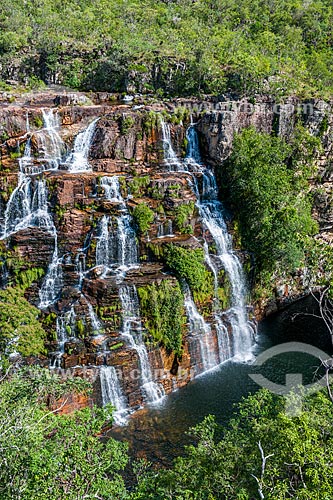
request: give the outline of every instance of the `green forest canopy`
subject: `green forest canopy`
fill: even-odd
[[[0,7],[0,76],[5,80],[16,78],[32,84],[41,79],[48,83],[60,83],[82,89],[117,91],[134,90],[183,95],[199,93],[218,93],[228,90],[249,94],[260,91],[281,95],[296,93],[302,96],[329,95],[333,88],[332,70],[333,58],[333,13],[331,0],[76,0],[2,0]]]

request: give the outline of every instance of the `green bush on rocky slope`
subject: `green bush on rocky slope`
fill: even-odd
[[[167,280],[163,280],[159,285],[154,283],[153,284],[138,288],[138,293],[140,301],[140,310],[143,317],[145,326],[155,341],[160,342],[169,352],[173,352],[181,357],[182,349],[182,339],[183,327],[186,321],[184,310],[184,299],[178,282],[174,284]]]
[[[30,367],[9,376],[0,383],[0,496],[2,500],[27,500],[66,499],[70,500],[88,498],[119,499],[127,497],[123,479],[120,474],[127,462],[126,445],[111,439],[103,443],[98,436],[108,416],[108,409],[88,408],[70,415],[57,415],[45,406],[50,399],[55,401],[69,392],[80,392],[89,390],[87,383],[77,377],[61,383],[60,377],[47,370]],[[60,402],[54,406],[61,408]]]
[[[232,155],[223,167],[221,174],[224,180],[225,196],[233,206],[237,221],[237,225],[242,247],[252,252],[256,262],[256,282],[269,279],[274,272],[280,274],[293,271],[303,264],[309,253],[311,238],[318,230],[318,225],[312,217],[312,200],[309,181],[315,170],[315,160],[321,148],[319,139],[310,135],[303,127],[297,126],[292,137],[288,143],[282,138],[263,133],[258,133],[253,128],[246,129],[235,137]]]

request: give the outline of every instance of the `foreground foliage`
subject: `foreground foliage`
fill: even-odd
[[[207,417],[203,422],[192,430],[192,435],[198,445],[187,447],[186,456],[176,460],[173,469],[144,475],[141,481],[134,500],[164,500],[168,498],[175,500],[244,500],[260,498],[259,489],[266,500],[284,500],[288,498],[296,498],[300,500],[330,500],[333,495],[333,470],[331,466],[333,455],[332,403],[323,392],[305,399],[301,413],[297,416],[288,416],[285,412],[283,399],[263,390],[241,402],[239,416],[231,421],[228,430],[220,429],[212,416]],[[263,474],[261,448],[266,458]]]
[[[111,439],[104,443],[97,437],[107,418],[107,413],[101,409],[86,409],[69,416],[61,416],[49,411],[45,404],[51,397],[58,398],[69,391],[81,391],[88,388],[85,383],[76,379],[61,384],[57,376],[45,370],[31,368],[17,373],[0,384],[0,497],[4,500],[32,500],[65,499],[74,500],[87,498],[120,499],[125,497],[125,490],[123,480],[119,474],[127,464],[126,445]]]
[[[249,94],[262,91],[280,95],[295,93],[305,96],[332,92],[332,0],[282,0],[278,1],[258,0],[156,0],[130,1],[116,0],[42,0],[38,2],[18,0],[2,0],[0,7],[1,32],[0,39],[1,72],[3,80],[17,76],[32,86],[42,80],[51,83],[62,83],[72,87],[97,90],[124,91],[127,87],[140,91],[172,94],[215,93],[231,90]]]
[[[109,409],[86,409],[67,416],[58,415],[46,407],[47,402],[56,401],[69,392],[88,391],[89,385],[80,379],[69,379],[63,382],[48,370],[30,367],[19,371],[0,382],[0,496],[2,500],[54,499],[151,500],[246,500],[260,497],[269,500],[285,500],[292,497],[301,500],[330,500],[333,495],[333,446],[332,403],[324,391],[303,398],[299,413],[293,416],[285,412],[285,400],[264,390],[243,400],[236,415],[226,428],[219,427],[212,415],[190,431],[194,444],[187,447],[185,456],[176,459],[171,469],[152,470],[142,462],[133,467],[139,483],[128,490],[125,486],[121,474],[128,462],[127,446],[113,439],[103,440],[99,438],[103,425],[109,418]],[[299,396],[289,395],[288,408],[300,403]]]

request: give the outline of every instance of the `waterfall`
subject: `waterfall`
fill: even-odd
[[[97,316],[91,304],[87,298],[82,294],[82,296],[86,304],[87,304],[89,316],[91,324],[93,330],[93,334],[97,335],[100,334],[103,329],[102,325]]]
[[[148,354],[142,335],[142,327],[139,309],[139,301],[135,285],[124,285],[119,288],[119,296],[122,307],[122,326],[121,335],[127,342],[130,348],[134,349],[138,354],[141,377],[141,390],[147,402],[158,402],[164,395],[164,388],[160,385],[156,384],[153,380],[152,374],[149,362]]]
[[[114,422],[118,425],[125,425],[127,422],[127,418],[129,411],[128,407],[127,400],[123,393],[118,379],[117,374],[115,367],[111,366],[102,366],[100,369],[100,378],[102,401],[103,407],[107,404],[111,403],[116,410],[113,414]]]
[[[231,287],[231,307],[227,315],[232,327],[232,332],[233,354],[234,358],[242,360],[248,360],[252,358],[253,335],[253,330],[248,321],[246,306],[246,296],[247,292],[245,283],[245,279],[240,261],[237,256],[232,247],[232,239],[228,232],[224,217],[222,204],[218,201],[218,190],[215,177],[213,172],[204,167],[201,162],[198,137],[194,126],[190,126],[187,134],[188,144],[187,163],[194,165],[198,172],[201,172],[202,178],[202,190],[198,197],[197,205],[203,226],[207,229],[213,238],[216,248],[217,256],[228,276]],[[209,254],[208,248],[208,244],[205,244],[206,261],[211,268],[215,268],[214,276],[216,281],[218,270],[215,266]],[[216,329],[221,337],[221,320],[217,315]],[[198,186],[196,184],[196,191],[199,192]],[[196,176],[193,181],[196,183]]]
[[[99,118],[97,118],[89,124],[89,126],[83,131],[78,134],[75,140],[73,150],[70,155],[66,162],[67,167],[69,172],[83,172],[92,171],[91,167],[88,161],[88,157],[94,134],[95,130],[96,124]]]
[[[4,215],[4,225],[2,239],[7,238],[12,234],[18,231],[23,230],[29,227],[37,227],[44,228],[53,234],[55,230],[51,217],[48,211],[47,200],[47,189],[45,180],[43,179],[33,182],[31,175],[41,174],[45,169],[45,162],[48,169],[51,168],[56,169],[60,163],[64,149],[64,144],[57,131],[59,124],[58,115],[51,109],[48,111],[42,110],[44,124],[44,128],[36,132],[37,139],[40,144],[42,156],[36,165],[31,153],[31,137],[27,140],[23,156],[19,160],[19,173],[18,184],[8,201]],[[27,132],[30,132],[29,123],[27,117]]]
[[[114,254],[113,244],[113,240],[109,236],[109,226],[112,222],[110,217],[106,215],[102,217],[100,224],[100,233],[97,241],[96,250],[96,265],[99,266],[110,267],[110,253]]]
[[[170,127],[163,119],[161,122],[162,135],[162,139],[164,155],[164,161],[170,171],[180,171],[184,170],[182,163],[178,158],[174,150],[172,145]]]
[[[214,345],[213,335],[210,326],[205,322],[203,317],[200,315],[194,302],[189,288],[187,284],[184,285],[184,303],[189,325],[189,333],[199,342],[201,358],[203,369],[203,373],[217,366],[218,362],[216,358],[214,350],[210,344],[210,343]]]
[[[8,202],[4,215],[4,230],[2,238],[7,238],[12,234],[30,227],[36,227],[43,228],[50,232],[53,232],[53,223],[52,218],[48,211],[47,198],[47,189],[45,179],[39,179],[34,182],[30,178],[21,173],[21,178],[18,185],[13,192]],[[20,160],[26,161],[27,157],[24,157]]]
[[[125,203],[120,191],[119,177],[117,176],[108,177],[110,176],[105,176],[100,179],[100,186],[104,191],[105,198],[109,201],[121,204],[121,205],[125,205]]]
[[[73,305],[70,310],[67,312],[58,316],[56,322],[56,328],[58,344],[58,352],[54,353],[54,357],[53,361],[50,365],[50,368],[60,368],[61,364],[61,359],[64,353],[65,344],[69,339],[70,337],[74,335],[76,324],[76,314]]]
[[[159,238],[174,237],[173,230],[172,219],[171,221],[170,219],[166,221],[161,223],[158,227],[158,231],[157,236]]]
[[[41,287],[39,291],[39,308],[44,309],[48,307],[55,302],[59,295],[61,291],[63,282],[62,263],[62,258],[58,254],[58,240],[56,228],[54,226],[54,249],[50,265],[49,266],[45,278]]]
[[[191,176],[189,180],[197,200],[196,204],[201,218],[203,227],[212,235],[216,248],[216,256],[210,255],[207,241],[204,242],[205,260],[207,265],[213,273],[215,288],[215,327],[217,335],[219,350],[219,363],[231,357],[244,361],[252,359],[252,352],[254,331],[248,320],[246,305],[246,297],[247,293],[244,276],[241,264],[232,247],[232,239],[228,232],[224,217],[223,205],[218,201],[218,190],[215,176],[213,172],[203,165],[201,158],[198,136],[194,124],[187,129],[187,154],[182,163],[177,157],[172,146],[171,140],[170,127],[162,121],[162,133],[165,161],[168,169],[186,172]],[[231,284],[231,308],[224,314],[231,326],[232,334],[232,342],[224,325],[218,299],[218,273],[221,266],[225,271]],[[208,334],[207,326],[196,309],[191,296],[185,293],[185,305],[189,319],[190,333],[201,331],[204,336]],[[214,360],[208,358],[203,363],[205,369],[213,364]],[[201,345],[201,351],[204,356],[205,345]],[[199,187],[198,178],[201,178],[201,187]]]
[[[36,133],[37,139],[39,146],[39,151],[41,151],[42,155],[41,161],[47,163],[48,169],[57,169],[62,160],[65,150],[65,146],[58,132],[60,128],[60,122],[57,110],[50,109],[48,110],[42,109],[42,115],[44,124],[44,128]],[[36,173],[35,171],[30,173]]]
[[[103,177],[100,182],[100,187],[103,188],[105,197],[109,201],[120,203],[122,213],[114,220],[109,216],[103,216],[100,223],[99,235],[96,247],[96,265],[103,266],[106,270],[111,269],[115,269],[116,273],[122,275],[131,267],[135,266],[138,261],[138,252],[135,232],[132,226],[132,218],[127,209],[126,204],[120,193],[119,180],[117,176],[112,177]]]
[[[228,330],[220,317],[217,314],[215,317],[215,323],[217,334],[218,345],[219,353],[219,360],[221,364],[226,361],[232,357],[232,347],[230,341]]]
[[[103,266],[107,269],[114,269],[118,274],[123,273],[138,262],[138,255],[136,243],[136,235],[131,223],[131,219],[128,213],[127,214],[117,217],[115,225],[110,216],[103,216],[100,223],[100,233],[97,241],[96,250],[96,265]]]

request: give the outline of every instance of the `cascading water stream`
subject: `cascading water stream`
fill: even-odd
[[[58,254],[58,241],[56,229],[53,223],[53,231],[55,242],[54,252],[43,284],[40,290],[39,295],[40,299],[39,306],[42,309],[49,307],[57,298],[62,287],[62,266],[61,268],[62,259]],[[73,151],[66,162],[70,171],[77,172],[90,170],[90,166],[87,159],[93,136],[97,119],[96,119],[82,132],[76,137]],[[99,330],[100,326],[97,329],[97,319],[92,316],[92,306],[89,312],[93,328]],[[58,150],[55,146],[55,155],[58,155]],[[47,122],[47,127],[50,127],[52,122]],[[53,142],[56,142],[55,137]]]
[[[187,161],[196,167],[202,174],[202,187],[201,196],[198,198],[197,205],[203,225],[210,233],[214,240],[216,248],[216,254],[227,274],[231,285],[231,307],[228,313],[228,318],[231,323],[232,331],[233,353],[234,358],[238,358],[245,361],[252,359],[253,335],[253,330],[248,321],[246,306],[246,298],[247,292],[242,267],[240,262],[232,247],[232,239],[228,232],[224,218],[222,205],[218,199],[218,190],[214,174],[206,168],[202,166],[200,156],[198,137],[194,126],[191,126],[188,131],[187,136],[189,148],[188,149]],[[205,245],[206,259],[214,268],[213,262],[209,255],[208,245]],[[220,319],[217,323],[217,330],[221,332]],[[213,274],[216,276],[218,270]]]
[[[164,161],[170,171],[180,171],[184,170],[182,162],[178,158],[173,148],[171,138],[171,134],[170,127],[163,119],[161,122],[162,135],[162,139],[164,155]]]
[[[232,348],[234,357],[245,361],[252,359],[253,336],[253,330],[248,321],[246,306],[246,286],[241,264],[232,247],[232,239],[228,232],[224,217],[222,204],[218,201],[218,190],[214,174],[202,165],[200,155],[198,137],[194,126],[190,126],[187,133],[188,149],[186,163],[191,165],[197,172],[201,172],[202,178],[202,189],[197,201],[197,205],[203,225],[213,237],[216,248],[216,254],[228,276],[231,288],[231,307],[227,315],[232,327]],[[206,260],[209,266],[214,270],[215,281],[218,271],[209,253],[208,244],[205,245]],[[216,313],[216,326],[219,337],[223,333],[221,317]],[[195,191],[199,193],[197,179],[194,175]]]
[[[111,202],[118,203],[122,208],[126,209],[126,204],[121,194],[120,190],[119,177],[117,176],[103,176],[100,180],[100,187],[103,191],[106,199]]]
[[[130,411],[128,407],[127,399],[124,395],[122,391],[121,386],[117,374],[116,368],[112,366],[102,366],[100,369],[100,378],[102,401],[103,407],[107,404],[111,403],[116,410],[112,415],[113,419],[116,424],[121,426],[126,425],[128,415]]]
[[[103,329],[102,325],[97,316],[94,310],[92,305],[86,297],[82,294],[82,296],[87,306],[90,320],[92,329],[93,330],[93,334],[96,335],[100,334]]]
[[[44,124],[44,128],[35,133],[37,140],[41,145],[41,150],[42,156],[37,160],[37,164],[31,153],[31,138],[28,138],[23,156],[19,160],[19,173],[18,184],[9,199],[4,215],[4,225],[2,239],[7,238],[12,234],[18,231],[31,227],[37,227],[44,228],[53,234],[55,229],[50,214],[48,213],[47,198],[47,189],[45,179],[33,180],[32,176],[40,174],[46,170],[59,168],[58,167],[65,149],[64,144],[57,131],[59,124],[57,114],[51,109],[48,111],[42,110]],[[27,134],[30,133],[29,123],[27,117]]]
[[[66,343],[73,334],[75,330],[76,322],[76,314],[73,305],[69,311],[58,316],[56,322],[56,328],[58,344],[58,351],[54,353],[54,357],[51,363],[50,368],[61,368],[61,360],[63,356],[65,348]]]
[[[103,216],[100,225],[100,232],[96,247],[96,265],[103,266],[106,270],[114,270],[119,277],[124,276],[127,270],[138,264],[138,252],[135,232],[132,226],[132,219],[127,209],[125,201],[121,195],[120,191],[119,180],[117,176],[111,177],[106,177],[101,178],[100,186],[104,191],[105,198],[109,201],[119,204],[121,214],[114,219],[110,216]]]
[[[56,228],[54,226],[54,249],[50,265],[49,266],[45,278],[41,287],[39,291],[39,308],[44,309],[48,307],[55,302],[62,288],[63,279],[62,266],[62,259],[59,255],[58,250],[58,240]]]
[[[47,169],[57,169],[62,161],[66,148],[58,132],[60,128],[60,121],[57,110],[50,109],[48,110],[42,109],[42,115],[44,124],[44,128],[36,134],[39,146],[38,150],[42,152],[41,162],[47,162]]]
[[[171,238],[175,236],[173,232],[173,227],[172,220],[168,220],[164,222],[163,222],[158,226],[158,230],[157,237],[160,238],[167,238],[165,237]]]
[[[194,302],[189,288],[187,284],[183,284],[184,292],[184,304],[189,326],[189,334],[199,341],[201,360],[203,368],[203,372],[210,370],[218,365],[218,361],[215,356],[211,327],[204,320],[204,318],[200,315]]]
[[[141,378],[141,390],[147,402],[158,402],[165,394],[162,386],[155,383],[153,379],[147,351],[145,344],[142,337],[142,327],[139,309],[139,302],[136,288],[133,284],[132,286],[124,285],[119,288],[119,297],[122,305],[123,323],[121,333],[122,337],[126,340],[130,348],[134,349],[138,354]]]
[[[88,156],[94,135],[96,124],[99,119],[99,117],[89,124],[89,126],[83,131],[78,134],[75,140],[73,150],[69,156],[65,163],[67,167],[69,172],[77,173],[78,172],[86,172],[92,170],[88,160]]]
[[[245,361],[252,359],[252,352],[254,331],[248,320],[246,306],[246,291],[245,280],[240,262],[232,247],[232,241],[224,220],[223,207],[218,198],[218,190],[215,177],[212,171],[207,168],[202,164],[198,137],[194,124],[187,129],[187,155],[182,163],[176,156],[171,141],[170,127],[162,121],[162,134],[166,165],[171,172],[175,170],[188,173],[190,177],[189,181],[197,198],[197,206],[204,228],[210,232],[216,247],[216,256],[210,255],[208,241],[204,242],[205,260],[207,265],[213,273],[215,288],[215,326],[217,334],[219,349],[219,361],[222,362],[231,357]],[[232,333],[232,343],[230,340],[227,329],[222,319],[218,296],[218,274],[220,267],[224,269],[230,282],[231,290],[231,306],[225,315],[231,325]],[[191,325],[199,330],[205,331],[200,324],[188,297],[185,296],[185,305],[188,315],[193,314],[196,321]],[[198,180],[201,176],[201,190]],[[217,265],[216,260],[220,262],[221,266]]]

